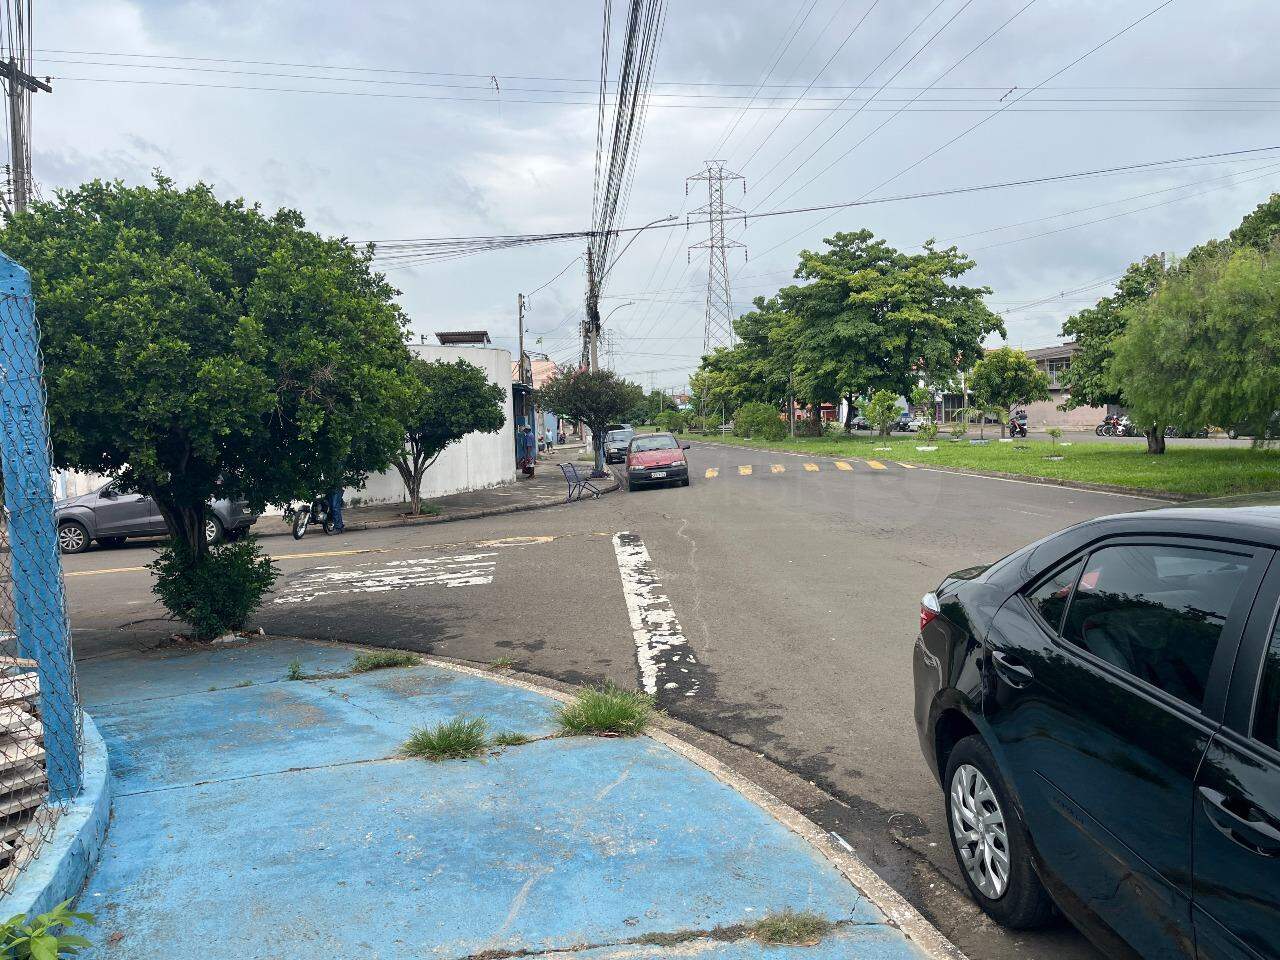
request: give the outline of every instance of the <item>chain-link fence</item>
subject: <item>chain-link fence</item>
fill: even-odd
[[[81,720],[65,602],[52,495],[50,454],[38,330],[28,274],[0,253],[0,455],[3,522],[0,526],[0,893],[9,891],[24,865],[37,856],[65,804],[79,792],[81,783]]]

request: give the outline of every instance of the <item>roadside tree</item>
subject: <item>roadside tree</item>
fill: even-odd
[[[774,441],[783,439],[787,434],[787,427],[780,417],[778,408],[771,404],[760,402],[750,402],[735,410],[733,417],[734,436],[746,438],[756,438]]]
[[[503,389],[489,381],[482,369],[464,360],[429,362],[414,356],[409,362],[411,378],[403,415],[406,430],[404,446],[395,454],[392,461],[408,490],[413,515],[421,513],[421,487],[426,472],[444,450],[451,444],[474,432],[493,433],[501,429],[505,422]]]
[[[679,433],[685,430],[685,416],[680,410],[669,408],[660,413],[655,419],[655,423],[660,429],[672,433]]]
[[[904,412],[904,408],[898,405],[898,395],[891,390],[879,390],[872,394],[864,406],[864,414],[870,426],[877,430],[879,436],[887,436],[894,421]]]
[[[1038,369],[1034,361],[1022,351],[1005,346],[989,353],[975,365],[969,379],[970,389],[983,408],[999,415],[1002,437],[1014,407],[1032,402],[1050,399],[1048,375]]]
[[[620,421],[625,414],[634,409],[644,400],[644,392],[640,386],[620,378],[610,371],[596,371],[581,370],[560,373],[544,385],[540,392],[542,404],[561,417],[583,423],[591,430],[596,473],[604,474],[603,438],[608,424]]]

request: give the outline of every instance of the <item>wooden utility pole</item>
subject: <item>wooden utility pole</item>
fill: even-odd
[[[37,91],[52,92],[50,82],[40,80],[22,69],[17,59],[11,55],[7,62],[0,63],[0,76],[5,82],[8,104],[12,192],[11,213],[24,213],[29,203],[32,184],[30,142],[30,94]]]

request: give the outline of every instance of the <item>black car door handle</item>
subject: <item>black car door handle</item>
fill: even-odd
[[[1280,831],[1267,816],[1256,808],[1246,804],[1243,813],[1230,809],[1235,805],[1227,795],[1202,785],[1198,789],[1206,814],[1217,829],[1234,842],[1262,856],[1271,857],[1280,856]]]
[[[1034,679],[1033,673],[1019,658],[999,650],[991,650],[991,658],[995,669],[1007,683],[1015,687],[1022,687]]]

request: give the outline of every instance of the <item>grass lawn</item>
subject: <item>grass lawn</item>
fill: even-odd
[[[1086,442],[1055,446],[1048,441],[1033,440],[1002,443],[994,439],[987,445],[953,442],[944,435],[935,440],[937,451],[925,452],[915,449],[924,442],[912,436],[887,438],[841,437],[800,438],[771,442],[725,437],[722,442],[757,448],[805,452],[820,456],[884,460],[1116,486],[1194,496],[1220,496],[1250,492],[1280,490],[1280,450],[1171,446],[1163,456],[1147,455],[1144,446]],[[1056,453],[1062,460],[1047,459]]]

